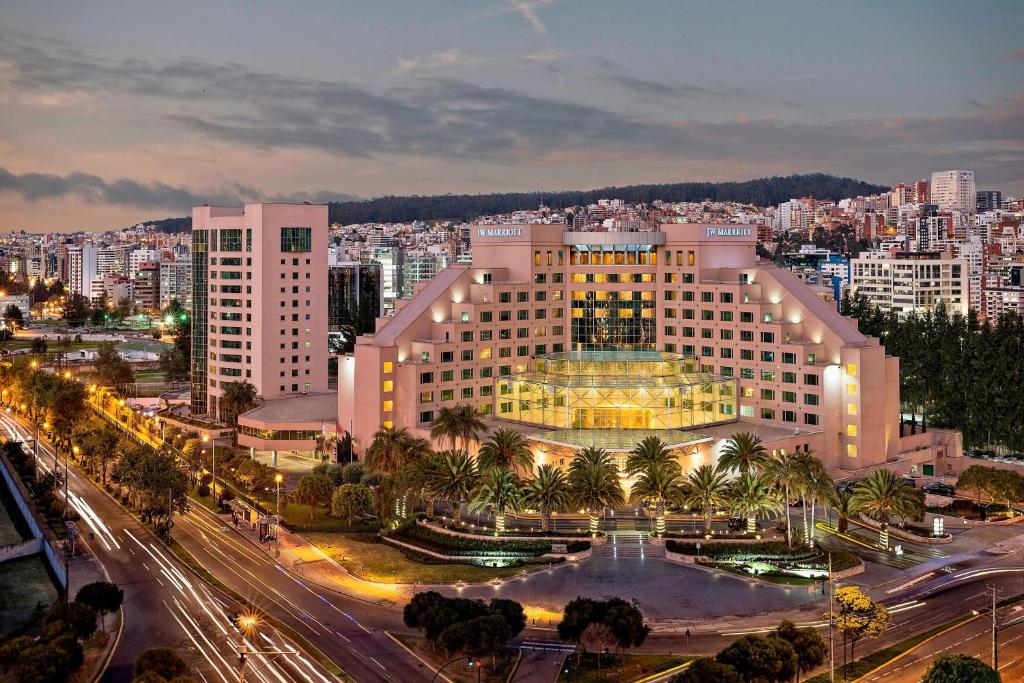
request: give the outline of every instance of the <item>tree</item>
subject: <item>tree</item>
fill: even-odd
[[[372,471],[388,474],[393,474],[409,462],[425,453],[430,448],[426,442],[411,435],[405,427],[383,427],[375,433],[372,441],[366,452],[366,465]]]
[[[148,672],[152,672],[161,676],[168,681],[179,676],[184,676],[188,674],[188,668],[184,660],[171,648],[159,647],[146,650],[137,657],[133,666],[133,675],[137,677]]]
[[[756,532],[756,519],[778,512],[782,509],[783,504],[779,497],[772,491],[764,478],[747,473],[742,475],[735,481],[731,491],[732,496],[730,504],[730,509],[732,513],[746,518],[748,533]]]
[[[718,653],[716,659],[721,663],[730,666],[746,681],[763,681],[767,683],[781,683],[789,681],[795,676],[798,670],[798,657],[793,647],[789,642],[774,636],[762,637],[747,635],[738,639]]]
[[[722,663],[712,657],[702,657],[692,661],[688,667],[670,679],[670,683],[744,683],[744,680],[732,666]]]
[[[36,640],[29,636],[20,636],[0,644],[0,666],[12,680],[22,683],[53,683],[68,680],[83,661],[83,652],[73,633],[60,632],[53,637]]]
[[[852,502],[853,496],[852,491],[845,490],[837,491],[831,502],[831,508],[837,513],[837,528],[840,533],[845,533],[848,528],[848,523],[849,517],[856,512]]]
[[[688,474],[684,484],[684,499],[689,505],[699,508],[702,512],[705,534],[711,534],[711,518],[715,511],[725,506],[729,499],[729,486],[726,474],[707,464],[699,466]]]
[[[65,624],[72,630],[77,637],[83,639],[87,638],[96,631],[97,611],[88,605],[76,600],[66,604],[59,602],[53,606],[46,620],[46,624]]]
[[[478,474],[475,463],[469,455],[462,451],[454,450],[439,453],[440,461],[436,470],[430,473],[425,487],[432,496],[450,503],[453,507],[453,516],[456,521],[461,520],[461,504],[469,499],[477,484]]]
[[[568,479],[573,497],[576,503],[590,512],[590,532],[595,535],[598,530],[598,517],[605,508],[624,505],[625,497],[620,484],[617,467],[609,454],[601,448],[587,447],[580,451],[570,463]]]
[[[783,449],[772,454],[767,460],[763,466],[766,477],[784,492],[783,510],[786,529],[787,545],[792,548],[792,526],[790,522],[788,510],[792,500],[791,495],[791,490],[799,490],[807,480],[808,472],[807,461],[803,459],[802,453],[796,453]]]
[[[73,327],[81,326],[88,319],[90,312],[90,302],[88,298],[75,292],[66,298],[63,307],[63,318],[68,321],[69,325]]]
[[[507,513],[520,511],[523,501],[522,483],[512,471],[499,467],[493,467],[486,471],[478,484],[474,498],[470,501],[469,508],[473,510],[488,509],[494,514],[496,531],[501,532],[505,531],[505,519]]]
[[[767,463],[769,455],[758,436],[745,432],[733,434],[722,448],[717,468],[725,472],[736,471],[742,475],[760,472]]]
[[[658,465],[668,467],[674,465],[678,468],[676,458],[672,455],[667,446],[661,439],[655,436],[649,436],[642,440],[630,453],[627,459],[626,466],[627,473],[631,475],[646,469],[651,466]]]
[[[901,518],[903,524],[907,518],[922,519],[924,512],[924,493],[918,489],[907,485],[902,477],[887,469],[880,469],[873,472],[855,485],[850,503],[854,510],[865,513],[871,518],[883,524],[888,524],[894,516]]]
[[[611,630],[605,623],[595,622],[587,625],[580,637],[580,644],[583,648],[584,652],[593,652],[597,653],[598,667],[600,671],[601,657],[605,650],[615,646],[617,641]]]
[[[680,484],[682,480],[679,466],[674,462],[666,464],[653,462],[649,462],[640,472],[639,476],[631,487],[630,496],[631,500],[654,502],[656,511],[656,532],[659,536],[663,536],[666,529],[665,518],[666,502],[680,499],[681,493]]]
[[[315,507],[327,507],[332,501],[333,486],[329,477],[315,474],[307,474],[300,479],[293,494],[294,499],[297,503],[310,506],[310,520],[314,519]]]
[[[372,513],[373,507],[373,496],[368,486],[360,483],[345,483],[335,489],[331,501],[331,512],[333,516],[346,519],[349,526],[353,525],[355,519]]]
[[[961,654],[953,654],[940,656],[928,667],[920,683],[1000,683],[1000,675],[989,666],[977,658]]]
[[[844,640],[843,649],[845,662],[846,642],[850,642],[850,661],[855,661],[855,645],[860,639],[881,634],[888,625],[889,614],[885,606],[874,601],[855,586],[845,586],[834,590],[835,610],[826,612],[823,617],[842,633]]]
[[[166,381],[170,383],[188,381],[191,372],[190,363],[190,359],[186,358],[177,348],[167,348],[159,354],[159,366],[164,375]]]
[[[452,407],[445,407],[440,410],[431,425],[430,436],[442,443],[446,438],[450,443],[453,450],[458,448],[460,438],[463,443],[463,450],[469,451],[469,443],[477,438],[485,430],[485,426],[473,407],[468,405],[459,405]]]
[[[31,353],[35,355],[43,355],[47,353],[48,348],[46,339],[43,337],[33,337],[31,344]]]
[[[12,303],[5,308],[3,314],[3,319],[7,322],[9,326],[16,327],[21,327],[24,321],[21,309],[17,305]]]
[[[112,342],[104,342],[99,346],[94,364],[97,384],[107,386],[118,387],[135,382],[134,373],[130,363],[122,358]]]
[[[599,623],[608,627],[615,639],[615,644],[620,648],[640,647],[649,633],[649,628],[644,624],[642,613],[636,608],[618,597],[607,600],[601,600],[579,597],[567,603],[563,610],[563,616],[557,628],[560,640],[580,644],[584,633],[589,625]]]
[[[220,414],[221,419],[231,426],[237,427],[238,416],[255,407],[258,395],[256,387],[247,380],[239,382],[234,380],[223,386],[223,394],[219,402]]]
[[[531,481],[526,485],[525,494],[525,504],[537,509],[540,514],[542,531],[550,532],[552,514],[568,509],[571,499],[568,483],[565,475],[560,468],[550,464],[545,464],[537,468]]]
[[[472,600],[461,598],[447,598],[434,591],[416,593],[403,610],[403,621],[408,627],[420,629],[433,645],[439,645],[450,654],[462,651],[475,655],[490,655],[493,662],[497,654],[505,648],[507,641],[521,632],[525,626],[526,620],[521,604],[510,600],[492,599],[489,605],[480,600]]]
[[[799,674],[809,672],[824,662],[828,654],[828,647],[822,635],[815,629],[810,627],[798,628],[791,622],[785,619],[777,628],[775,632],[776,636],[790,643],[796,653],[798,662],[797,683],[799,683]]]
[[[87,584],[80,588],[75,597],[75,601],[90,606],[96,613],[100,615],[102,624],[106,613],[114,612],[121,607],[123,600],[123,591],[114,584],[106,581],[99,581]]]
[[[521,434],[509,429],[498,429],[482,443],[477,454],[478,467],[483,471],[495,467],[528,473],[533,469],[533,455],[526,440]]]

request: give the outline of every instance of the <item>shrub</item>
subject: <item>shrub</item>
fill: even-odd
[[[187,666],[183,659],[173,650],[169,648],[152,648],[141,653],[135,660],[132,673],[137,677],[147,672],[153,672],[168,680],[187,674],[188,670]]]
[[[414,523],[406,524],[391,532],[390,536],[399,540],[447,555],[462,556],[482,555],[492,557],[509,557],[538,556],[551,551],[551,543],[546,541],[518,540],[503,540],[499,538],[471,538],[442,533]]]
[[[799,547],[789,548],[784,541],[768,541],[760,543],[701,543],[699,555],[715,560],[731,560],[744,561],[767,560],[787,560],[792,561],[815,558],[820,555],[820,551],[805,547]],[[682,542],[669,539],[666,543],[666,549],[672,552],[687,555],[698,556],[697,543]]]

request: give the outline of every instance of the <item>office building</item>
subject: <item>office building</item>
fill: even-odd
[[[263,401],[327,391],[327,274],[323,263],[328,237],[326,205],[290,204],[250,204],[240,208],[203,206],[193,209],[192,245],[193,317],[191,400],[192,414],[223,418],[226,410],[218,403],[228,383],[250,381]]]
[[[972,213],[976,212],[977,196],[974,172],[962,170],[951,170],[932,173],[930,187],[930,202],[938,205],[940,210],[954,210],[966,213]]]
[[[473,264],[448,266],[410,299],[398,301],[395,314],[379,325],[376,334],[359,337],[352,354],[339,360],[338,428],[352,432],[356,451],[363,454],[380,426],[402,427],[429,439],[431,421],[446,407],[470,405],[492,430],[504,426],[524,434],[538,464],[566,465],[575,451],[590,445],[608,449],[622,465],[628,451],[645,436],[658,436],[677,454],[685,469],[716,463],[721,446],[737,431],[753,431],[770,450],[811,451],[837,473],[863,471],[893,463],[905,469],[947,470],[946,456],[960,453],[955,438],[940,442],[941,429],[906,440],[900,435],[899,359],[886,357],[885,350],[790,273],[756,257],[756,225],[668,224],[646,232],[584,232],[543,224],[475,225],[472,234]]]
[[[955,259],[950,252],[869,252],[851,260],[851,292],[862,295],[884,312],[895,311],[901,316],[932,310],[941,300],[950,314],[957,312],[967,315],[969,302],[969,266],[966,262]]]
[[[998,210],[1002,208],[1002,192],[997,190],[985,190],[983,191],[978,191],[976,195],[976,204],[977,212],[982,213],[982,212]]]
[[[340,330],[341,324],[347,317],[349,322],[355,324],[358,319],[365,318],[367,322],[374,320],[382,314],[381,299],[381,267],[379,263],[366,263],[343,260],[344,255],[332,252],[329,257],[328,266],[328,330],[330,334],[337,334]]]

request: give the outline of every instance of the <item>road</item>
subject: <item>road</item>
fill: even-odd
[[[68,500],[80,517],[81,540],[103,566],[112,580],[124,591],[124,626],[122,636],[102,680],[114,683],[131,681],[133,660],[145,649],[162,646],[188,651],[195,664],[195,674],[200,681],[227,683],[238,679],[238,650],[244,644],[251,650],[292,650],[292,644],[272,628],[264,624],[245,634],[240,633],[229,616],[239,610],[232,601],[197,578],[164,547],[146,528],[92,482],[71,467],[68,479]],[[327,683],[335,678],[302,653],[279,657],[249,655],[251,669],[246,679],[263,683]],[[0,426],[7,438],[28,442],[33,435],[5,411],[0,411]],[[41,471],[64,468],[50,445],[41,439],[39,451]]]
[[[945,633],[909,654],[874,673],[863,680],[902,683],[917,683],[935,658],[945,655],[959,653],[976,657],[992,666],[991,615],[990,611]],[[997,610],[999,657],[999,672],[1003,681],[1024,681],[1024,606],[1016,605]]]

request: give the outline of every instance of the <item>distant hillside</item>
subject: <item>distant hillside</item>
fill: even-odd
[[[541,203],[557,209],[594,203],[599,199],[621,199],[629,203],[650,203],[656,200],[679,202],[708,200],[717,201],[732,201],[762,206],[776,205],[789,199],[809,196],[821,199],[837,200],[848,197],[876,194],[891,188],[849,178],[843,178],[821,173],[813,173],[742,181],[647,184],[576,191],[500,193],[471,195],[387,196],[367,200],[329,203],[329,221],[333,224],[410,222],[416,220],[445,220],[470,221],[482,215],[490,215],[537,208]],[[146,221],[162,232],[179,232],[191,230],[190,217]]]
[[[504,193],[472,195],[388,196],[367,200],[330,204],[329,219],[331,223],[408,222],[415,220],[459,220],[468,221],[480,216],[537,208],[541,203],[554,208],[562,208],[593,203],[602,198],[621,199],[629,203],[650,203],[657,199],[674,202],[710,200],[739,202],[763,206],[775,205],[789,199],[807,196],[834,200],[886,191],[890,188],[853,179],[817,173],[714,183],[696,182],[637,185],[580,191]]]

